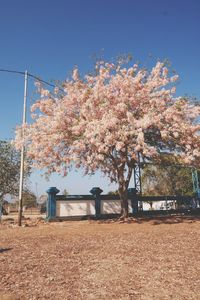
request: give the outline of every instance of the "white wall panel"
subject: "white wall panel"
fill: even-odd
[[[95,201],[93,200],[77,200],[69,201],[71,200],[66,201],[58,200],[60,201],[56,201],[56,216],[61,217],[76,216],[95,215]]]
[[[101,214],[120,214],[121,212],[121,204],[120,200],[101,200]],[[132,211],[131,202],[132,201],[128,200],[129,208],[129,212],[131,213]]]

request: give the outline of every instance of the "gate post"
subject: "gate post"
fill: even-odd
[[[104,191],[102,190],[98,187],[93,187],[90,191],[90,192],[93,196],[95,200],[95,215],[98,219],[100,217],[101,213],[101,206],[100,202],[101,204],[100,194]]]
[[[52,220],[56,218],[56,194],[60,192],[56,187],[51,187],[46,191],[48,195],[47,204],[47,214],[46,218],[48,221]]]
[[[128,196],[130,197],[132,209],[132,214],[137,214],[138,212],[138,201],[137,192],[136,188],[129,188],[128,191]]]

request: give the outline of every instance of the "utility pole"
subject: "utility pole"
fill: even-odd
[[[32,74],[28,73],[28,71],[23,72],[14,70],[2,69],[0,67],[0,72],[4,72],[8,73],[19,74],[24,76],[24,95],[23,114],[22,128],[21,135],[22,140],[24,137],[24,127],[26,123],[26,113],[27,95],[28,77],[34,78],[34,79],[47,85],[55,88],[56,86],[44,80],[43,80],[36,76]],[[20,173],[19,193],[19,198],[18,217],[18,225],[21,226],[22,220],[22,204],[23,206],[22,198],[23,190],[24,170],[24,163],[25,149],[24,144],[21,149],[21,154]],[[59,88],[60,91],[63,91],[63,89]]]
[[[23,200],[22,202],[23,195],[22,197],[23,191],[24,172],[24,160],[25,148],[24,144],[22,144],[21,153],[21,158],[20,171],[20,175],[19,194],[19,198],[18,217],[18,225],[21,226],[22,224],[22,210]],[[22,140],[24,137],[24,127],[26,123],[26,113],[27,95],[28,76],[28,72],[26,71],[25,70],[24,87],[24,97],[23,112],[22,131]]]
[[[38,204],[38,197],[39,199],[38,194],[38,190],[37,186],[38,188],[38,184],[39,183],[35,182],[36,190],[36,207]]]

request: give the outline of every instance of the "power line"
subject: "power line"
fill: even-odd
[[[47,85],[55,88],[57,87],[60,91],[64,92],[65,91],[61,88],[60,88],[53,84],[49,83],[49,82],[42,79],[37,76],[34,75],[30,73],[27,73],[28,77],[30,77],[36,79],[38,81],[43,83]],[[12,70],[4,69],[0,69],[0,72],[14,73],[16,74],[25,75],[25,72],[21,71]]]
[[[41,79],[38,77],[29,73],[28,72],[28,76],[33,78],[41,82],[46,84],[47,85],[55,88],[57,86],[55,85],[50,83],[42,79]],[[58,87],[58,89],[64,91],[64,90]]]
[[[25,72],[18,71],[14,70],[0,69],[1,73],[2,72],[15,73],[23,75],[25,75]]]

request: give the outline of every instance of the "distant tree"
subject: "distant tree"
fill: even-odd
[[[38,202],[39,204],[43,204],[47,202],[47,194],[43,194],[45,195],[41,195],[39,198]]]
[[[19,187],[20,162],[20,153],[12,146],[10,142],[4,141],[0,141],[0,198],[2,199],[4,195],[8,194],[12,194],[14,195],[18,193]],[[26,167],[25,178],[26,180],[27,178],[30,173],[30,169]]]
[[[10,194],[14,195],[18,194],[19,190],[19,186],[20,166],[20,154],[14,147],[10,142],[4,141],[0,141],[0,200],[1,204],[3,202],[3,198],[6,194]],[[30,169],[26,163],[24,178],[25,176],[25,184],[27,179],[30,174]]]
[[[46,211],[47,199],[47,197],[48,199],[47,194],[43,194],[45,195],[41,195],[38,200],[38,208],[40,208],[41,213],[45,213]]]
[[[31,191],[30,192],[27,188],[24,192],[23,190],[22,198],[23,196],[23,206],[30,207],[36,207],[37,205],[37,198],[35,194]],[[15,202],[11,203],[10,205],[17,208],[19,203],[19,202],[18,198],[16,198]]]
[[[148,195],[193,195],[192,172],[191,168],[189,168],[178,166],[173,166],[151,165],[145,165],[142,172],[142,184],[143,194]]]
[[[65,188],[62,193],[63,195],[67,196],[69,194],[67,190]]]
[[[30,207],[36,207],[37,205],[37,199],[36,195],[32,192],[27,190],[28,191],[23,192],[23,206]]]

